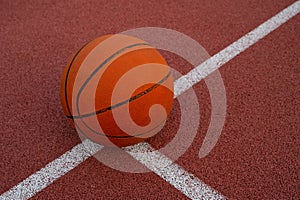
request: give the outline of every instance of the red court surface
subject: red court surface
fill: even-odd
[[[0,2],[1,82],[1,107],[0,146],[1,151],[0,164],[0,193],[2,194],[82,142],[75,131],[68,122],[61,108],[59,94],[60,80],[66,63],[70,56],[87,42],[99,36],[141,27],[161,27],[175,30],[184,33],[200,43],[213,56],[296,1],[287,0],[275,1],[271,0],[261,1],[218,0],[213,2],[208,0],[194,1],[73,1],[5,1]],[[221,67],[219,71],[223,79],[226,91],[227,101],[226,121],[217,144],[206,158],[199,159],[198,154],[210,121],[211,107],[209,92],[203,80],[193,86],[198,99],[201,112],[200,125],[196,136],[190,148],[175,163],[229,199],[300,199],[300,144],[299,131],[300,109],[299,105],[300,71],[300,15],[298,14]],[[184,194],[153,172],[139,174],[120,172],[109,167],[91,157],[35,195],[32,199],[189,199]],[[176,132],[180,119],[179,105],[176,100],[169,120],[162,132],[147,141],[155,148],[159,148],[168,142]],[[170,53],[162,52],[169,64],[184,74],[194,68],[184,60]]]

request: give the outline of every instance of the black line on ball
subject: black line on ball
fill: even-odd
[[[98,111],[85,114],[77,116],[67,116],[68,118],[75,119],[90,117],[91,116],[100,114],[118,107],[130,102],[139,98],[145,95],[150,92],[154,89],[158,87],[159,86],[169,78],[171,74],[171,72],[169,72],[166,76],[157,83],[147,89],[128,99],[114,105],[110,106],[109,107],[98,110]]]
[[[76,109],[78,113],[79,117],[81,115],[79,107],[79,100],[82,93],[84,89],[87,85],[89,81],[93,78],[93,76],[97,74],[98,71],[110,61],[120,54],[126,51],[127,50],[137,46],[150,46],[149,44],[145,43],[134,43],[136,44],[132,44],[121,49],[120,49],[111,55],[100,64],[90,75],[85,81],[79,89],[79,91],[76,98]],[[98,135],[104,134],[102,133],[98,133],[100,132],[96,131],[86,124],[86,122],[80,118],[79,118],[83,124],[85,126],[92,132]],[[72,120],[75,122],[73,118]]]
[[[104,112],[108,110],[112,110],[112,109],[117,107],[134,100],[145,95],[159,86],[169,78],[171,74],[171,72],[169,72],[164,78],[154,85],[143,92],[140,93],[131,98],[113,106],[111,106],[105,109],[102,109],[98,111],[99,113],[97,114],[101,114],[100,113],[100,111],[105,110],[105,111],[101,112],[102,113]],[[147,131],[147,132],[135,134],[136,135],[126,135],[122,136],[114,135],[105,135],[107,134],[97,132],[97,136],[98,135],[110,138],[118,138],[123,139],[135,137],[144,135],[150,132],[160,126],[164,121],[163,121],[156,126],[150,130]],[[77,119],[81,119],[81,120],[83,119],[79,117],[81,116],[76,116],[73,118]],[[94,115],[96,112],[92,113],[90,113],[88,114]],[[77,126],[79,128],[76,123],[76,121],[74,121],[76,127]],[[83,131],[80,129],[81,132],[85,135]],[[72,117],[68,116],[68,117],[73,119]],[[88,126],[85,127],[89,128]],[[95,132],[94,129],[93,132]],[[121,105],[119,105],[120,103]],[[145,92],[146,91],[148,92]]]
[[[71,66],[72,68],[73,63],[79,54],[83,49],[85,47],[90,43],[87,43],[79,49],[74,56],[68,68],[65,81],[65,86],[64,90],[65,88],[64,92],[66,104],[67,110],[70,115],[72,114],[69,106],[68,101],[67,91],[68,77],[70,72]]]
[[[149,44],[145,43],[138,43],[126,47],[118,51],[105,60],[99,67],[95,69],[85,82],[83,84],[80,89],[78,94],[77,95],[76,107],[79,114],[79,116],[66,116],[74,121],[76,127],[79,128],[74,118],[76,118],[80,119],[85,126],[90,130],[98,135],[111,138],[117,138],[124,139],[143,135],[153,130],[161,125],[161,123],[154,127],[153,129],[149,130],[145,133],[140,133],[135,135],[119,136],[111,135],[107,135],[103,133],[100,133],[94,130],[85,123],[82,119],[84,115],[80,115],[79,108],[79,98],[83,90],[92,77],[101,69],[101,67],[105,65],[108,61],[112,59],[117,55],[125,51],[126,50],[136,46],[140,46],[144,45],[146,46],[150,46]],[[151,91],[156,88],[169,78],[171,74],[171,72],[169,72],[164,78],[154,85],[153,86],[129,99],[112,106],[109,107],[104,110],[104,109],[91,113],[90,112],[91,116],[97,114],[102,113],[108,110],[110,110],[124,104],[134,100],[142,96],[143,96]],[[78,54],[79,52],[73,57],[75,58],[71,61],[73,62]],[[83,131],[81,129],[80,131],[85,135]],[[80,51],[85,47],[83,47],[78,51]],[[70,69],[71,65],[71,63],[69,67]]]

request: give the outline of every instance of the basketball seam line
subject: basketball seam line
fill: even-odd
[[[86,114],[73,116],[71,115],[67,116],[67,118],[71,118],[72,120],[76,119],[80,119],[103,113],[109,110],[111,110],[118,107],[130,102],[139,98],[145,95],[153,90],[159,86],[163,83],[170,77],[171,73],[170,71],[166,76],[157,83],[154,85],[145,90],[146,91],[141,92],[134,96],[128,99],[116,104],[99,110],[95,112],[88,113]]]
[[[71,111],[68,103],[67,88],[69,74],[72,66],[75,60],[83,49],[89,44],[93,41],[94,40],[92,40],[81,47],[74,56],[68,68],[67,72],[64,87],[65,85],[64,90],[65,100],[68,113],[71,115],[69,116],[65,115],[68,117],[66,118],[70,118],[72,119]],[[141,44],[146,45],[150,45],[146,43],[136,43],[138,44],[133,44],[135,45],[139,44],[139,45]],[[128,48],[128,47],[129,46],[125,47]]]
[[[71,67],[73,64],[73,63],[79,54],[90,42],[87,43],[79,49],[75,55],[74,56],[68,68],[66,76],[65,82],[64,86],[65,84],[64,92],[66,104],[67,110],[70,115],[71,113],[71,112],[68,102],[67,89],[68,79],[71,68]]]
[[[125,47],[121,49],[120,49],[113,54],[111,55],[100,64],[89,76],[84,82],[80,88],[79,89],[78,93],[76,97],[76,107],[77,111],[79,114],[80,116],[79,107],[79,99],[84,89],[87,85],[88,83],[99,70],[103,67],[110,61],[115,57],[121,53],[129,49],[137,46],[141,46],[145,45],[146,46],[150,46],[149,44],[145,43],[137,43]]]
[[[122,52],[123,52],[128,49],[136,46],[143,45],[150,46],[149,44],[145,43],[135,43],[137,44],[133,44],[118,50],[118,51],[109,57],[96,68],[79,89],[79,93],[77,95],[77,99],[76,104],[77,110],[79,113],[79,109],[78,104],[79,98],[83,90],[86,86],[87,84],[96,73],[110,60],[114,58],[114,57]],[[93,132],[98,135],[100,135],[103,133],[100,133],[92,129],[83,121],[82,121],[85,126]],[[169,72],[166,77],[164,77],[161,81],[163,82],[170,76],[171,72]],[[76,127],[77,125],[72,117],[71,119],[74,121],[75,125]],[[161,84],[159,84],[155,87],[158,87]],[[154,89],[155,88],[154,86],[150,91]],[[78,119],[82,120],[83,119],[79,117]],[[137,98],[133,98],[132,100],[136,99]],[[124,103],[128,102],[128,100],[125,102]],[[80,112],[79,115],[80,117]],[[120,136],[115,136],[118,137]],[[107,136],[106,134],[105,136]]]
[[[116,56],[123,52],[124,52],[128,49],[130,49],[137,46],[141,46],[145,45],[146,46],[150,46],[149,44],[145,43],[136,43],[122,48],[118,50],[107,58],[94,70],[92,72],[89,76],[84,82],[80,88],[76,98],[76,109],[79,115],[81,115],[80,113],[79,104],[79,100],[82,93],[84,89],[87,85],[88,83],[99,70],[106,65],[109,61],[113,60]],[[82,122],[84,126],[91,131],[96,134],[99,134],[99,132],[93,129],[88,125],[80,118],[79,118]],[[74,121],[73,119],[74,123],[77,123]]]
[[[98,132],[99,137],[100,136],[111,138],[125,139],[134,137],[139,138],[141,137],[135,137],[137,136],[141,136],[145,135],[153,130],[157,128],[165,122],[166,121],[161,121],[163,122],[158,123],[155,127],[145,132],[136,134],[134,135],[126,135],[122,136],[118,135],[114,136],[115,135],[107,135],[103,133],[103,134],[101,133],[100,135]],[[84,133],[76,123],[75,124],[75,125],[84,136],[87,136]],[[97,142],[90,138],[89,139],[91,140],[97,143]],[[146,139],[148,138],[143,138]]]

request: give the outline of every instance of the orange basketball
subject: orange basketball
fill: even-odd
[[[76,53],[72,57],[67,64],[62,77],[60,95],[63,109],[70,122],[77,130],[80,135],[102,145],[111,146],[125,146],[132,145],[145,140],[150,137],[158,133],[163,127],[172,107],[173,101],[173,78],[169,67],[167,63],[158,51],[147,43],[137,38],[120,34],[114,35],[106,35],[95,39],[84,46]]]

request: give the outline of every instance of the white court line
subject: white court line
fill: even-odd
[[[175,89],[174,87],[175,98],[229,61],[267,35],[294,16],[300,12],[300,1],[297,1],[253,30],[215,55],[210,58],[206,61],[198,66],[188,73],[175,81]],[[28,199],[37,193],[74,168],[92,155],[85,149],[84,141],[83,143],[77,145],[61,156],[48,164],[43,168],[30,176],[0,196],[0,200],[23,199]],[[157,160],[156,165],[160,162],[169,162],[169,159],[162,154],[145,157],[141,157],[137,154],[129,153],[147,167],[182,192],[188,197],[192,199],[199,199],[222,198],[220,195],[193,175],[187,172],[175,163],[170,163],[170,165],[163,169],[157,170],[153,161],[149,162],[151,160],[155,158]],[[91,152],[96,152],[102,148],[103,146],[91,144]],[[143,143],[132,148],[143,148],[147,148],[149,144]],[[85,142],[89,145],[89,140]]]
[[[175,85],[179,87],[174,87],[174,92],[175,98],[191,87],[216,70],[232,59],[239,54],[244,51],[251,46],[270,33],[296,15],[300,12],[300,1],[297,1],[291,5],[253,30],[242,37],[221,51],[205,61],[185,75],[181,77],[175,81]]]
[[[215,190],[203,182],[192,174],[186,171],[166,156],[157,151],[147,143],[139,143],[139,144],[132,146],[124,148],[130,155],[141,163],[153,172],[169,183],[178,190],[191,199],[227,199],[220,194]]]
[[[73,169],[88,158],[93,155],[90,153],[95,153],[100,150],[102,146],[91,142],[88,140],[86,140],[81,143],[72,148],[72,149],[46,165],[45,167],[33,174],[21,182],[17,185],[13,187],[8,191],[4,193],[0,196],[0,200],[11,200],[28,199],[32,197],[37,193],[45,188],[56,180],[64,175]],[[89,148],[87,151],[87,145]]]

